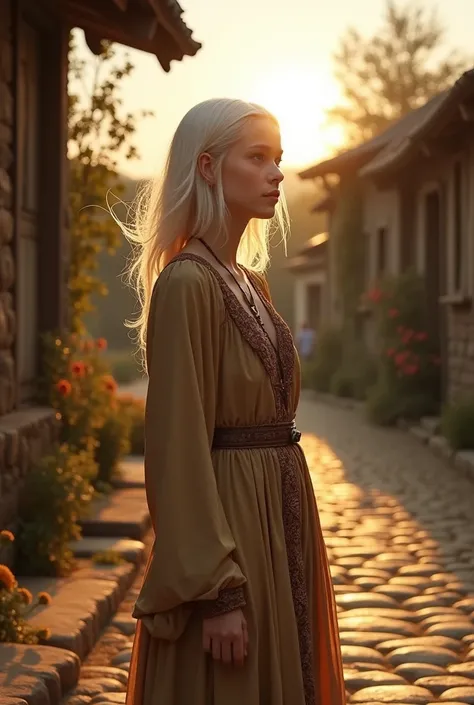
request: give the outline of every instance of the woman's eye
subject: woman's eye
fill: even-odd
[[[263,161],[265,158],[266,157],[262,154],[260,153],[252,156],[252,158],[258,161]]]

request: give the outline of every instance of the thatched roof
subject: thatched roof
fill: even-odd
[[[192,32],[187,26],[182,18],[183,10],[176,0],[61,0],[60,10],[70,24],[84,30],[87,43],[94,53],[99,53],[101,40],[105,39],[123,44],[156,55],[163,69],[168,73],[172,60],[181,61],[184,56],[194,56],[202,45],[192,38]]]

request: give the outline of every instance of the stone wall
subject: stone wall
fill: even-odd
[[[40,407],[17,408],[16,389],[16,372],[14,354],[15,330],[14,288],[16,267],[13,243],[14,239],[13,197],[15,188],[12,176],[13,155],[14,99],[12,84],[14,69],[14,51],[12,33],[12,14],[13,0],[0,0],[0,529],[9,527],[14,529],[17,516],[19,493],[23,479],[31,467],[50,449],[58,434],[58,422],[54,410]]]
[[[474,311],[451,308],[448,313],[448,397],[451,401],[463,398],[469,398],[474,399]]]
[[[0,418],[0,529],[14,524],[17,514],[19,489],[25,476],[31,468],[43,455],[47,454],[58,435],[59,423],[53,410],[48,408],[34,407],[17,410]]]
[[[15,314],[13,306],[13,287],[15,279],[15,266],[12,246],[13,232],[13,209],[11,168],[13,159],[13,131],[14,101],[12,92],[13,58],[11,0],[1,0],[0,5],[0,416],[12,410],[15,404],[15,365],[12,351],[15,334]]]

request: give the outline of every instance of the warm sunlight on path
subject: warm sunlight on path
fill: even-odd
[[[369,427],[357,413],[318,404],[306,396],[301,403],[298,424],[304,434],[304,444],[311,470],[328,549],[337,596],[347,689],[354,703],[426,704],[437,702],[474,703],[474,493],[474,484],[458,475],[457,471],[432,455],[428,450],[402,431],[382,430]]]

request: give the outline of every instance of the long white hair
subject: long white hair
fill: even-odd
[[[129,281],[137,293],[141,310],[136,320],[127,322],[128,326],[137,330],[137,336],[141,349],[145,348],[147,322],[153,286],[161,271],[183,248],[191,238],[202,237],[208,233],[225,236],[228,211],[225,202],[222,181],[222,165],[229,148],[238,140],[245,122],[256,117],[266,117],[276,122],[274,116],[261,106],[235,99],[209,99],[195,106],[184,116],[173,137],[166,162],[163,175],[142,185],[136,200],[129,210],[128,223],[124,224],[117,219],[125,235],[133,247],[131,265],[128,271]],[[287,235],[289,218],[283,193],[272,220],[252,219],[243,234],[237,254],[238,262],[253,271],[264,272],[269,260],[269,238],[273,231],[279,230],[283,239]],[[198,169],[198,158],[205,151],[214,158],[216,182],[211,190]]]

